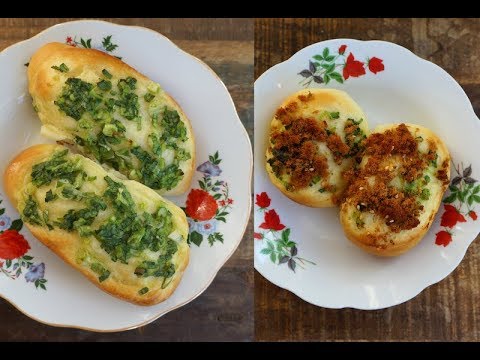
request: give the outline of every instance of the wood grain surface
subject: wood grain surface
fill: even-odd
[[[402,341],[480,341],[480,245],[478,239],[470,247],[459,267],[443,281],[428,288],[411,301],[385,310],[365,311],[350,309],[334,310],[317,307],[307,303],[286,290],[280,289],[263,278],[259,273],[255,272],[255,339],[262,341],[313,340]],[[288,58],[303,47],[319,41],[334,38],[350,38],[366,40],[385,40],[397,43],[411,50],[418,55],[441,66],[459,82],[471,100],[477,114],[480,112],[480,19],[349,19],[255,19],[255,79],[272,66]]]
[[[252,260],[253,248],[251,240],[252,227],[251,220],[243,241],[232,257],[220,271],[208,289],[196,299],[187,305],[166,315],[152,323],[139,329],[118,333],[108,333],[102,334],[85,331],[47,326],[30,319],[4,300],[0,299],[0,341],[18,341],[22,340],[37,341],[225,341],[249,341],[253,339],[253,275]],[[136,19],[103,19],[120,24],[144,26],[159,32],[168,37],[181,48],[206,62],[222,79],[230,91],[242,121],[251,138],[253,134],[253,19]],[[54,24],[77,19],[0,19],[0,50],[19,41],[27,39]]]

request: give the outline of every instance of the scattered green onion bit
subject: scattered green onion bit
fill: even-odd
[[[68,72],[69,70],[69,69],[65,63],[60,64],[59,66],[55,66],[55,65],[51,67],[51,68],[61,72],[64,73]]]
[[[149,290],[149,288],[147,287],[145,287],[143,288],[138,291],[139,295],[143,295],[147,293]]]
[[[102,73],[107,79],[111,79],[112,77],[112,76],[105,68],[104,70],[103,68]]]
[[[110,272],[108,271],[104,273],[100,276],[99,276],[98,280],[99,278],[99,282],[103,282],[104,281],[110,276]]]
[[[349,120],[355,125],[359,125],[363,122],[363,118],[359,119],[361,120],[356,121],[353,119],[349,118],[348,120]]]
[[[430,196],[430,190],[428,189],[423,189],[421,193],[420,198],[423,200],[428,200]]]
[[[148,93],[144,95],[144,100],[147,102],[151,102],[151,100],[156,96],[150,93]]]
[[[98,274],[99,276],[98,280],[101,282],[105,281],[110,275],[110,271],[108,270],[100,264],[98,263],[94,263],[90,265],[91,270]]]
[[[338,119],[339,117],[339,112],[330,112],[329,115],[330,119]]]
[[[45,198],[45,202],[49,202],[54,200],[59,197],[57,196],[59,195],[53,194],[52,190],[49,190],[46,194]]]
[[[316,175],[312,180],[312,184],[311,185],[317,184],[321,179],[320,176]]]
[[[110,81],[106,80],[102,80],[98,82],[97,85],[102,91],[107,91],[111,90],[112,86],[112,83]]]

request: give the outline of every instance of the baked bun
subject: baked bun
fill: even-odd
[[[340,220],[346,235],[352,242],[369,253],[384,256],[395,256],[403,253],[415,246],[423,237],[429,229],[438,210],[445,191],[450,181],[450,155],[444,143],[430,130],[421,126],[408,124],[379,125],[366,141],[362,159],[357,169],[350,170],[346,175],[350,179],[340,211]]]
[[[113,168],[127,178],[141,182],[161,194],[178,195],[188,190],[194,170],[195,158],[195,149],[194,138],[190,122],[180,107],[160,86],[115,57],[97,50],[78,48],[58,43],[50,43],[41,47],[31,58],[28,68],[29,91],[33,99],[33,105],[43,125],[40,133],[66,145],[72,146],[84,155],[109,168]]]
[[[354,158],[361,149],[368,130],[366,117],[362,110],[352,98],[345,92],[333,89],[306,89],[289,96],[280,106],[271,122],[268,146],[266,152],[266,169],[272,183],[285,195],[298,203],[313,207],[330,207],[335,205],[340,198],[346,185],[341,173],[352,166]]]
[[[122,180],[107,172],[98,164],[59,145],[44,144],[31,147],[19,154],[8,166],[4,175],[5,190],[13,205],[17,208],[24,222],[33,235],[75,269],[79,271],[98,287],[108,293],[124,300],[141,305],[152,305],[164,301],[173,293],[180,281],[189,260],[189,247],[187,243],[188,225],[184,212],[172,202],[164,199],[155,191],[135,181]]]

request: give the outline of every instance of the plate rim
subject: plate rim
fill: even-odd
[[[423,58],[404,46],[389,41],[381,40],[364,40],[348,38],[332,38],[313,43],[300,49],[283,61],[272,66],[262,73],[254,82],[254,90],[260,81],[274,69],[285,65],[304,52],[327,43],[342,41],[357,43],[363,43],[380,44],[388,46],[404,52],[411,56],[417,61],[425,63],[441,72],[463,97],[464,103],[468,103],[468,109],[472,116],[477,119],[476,127],[480,127],[480,118],[475,112],[473,105],[465,91],[455,78],[440,66],[431,61]],[[464,258],[471,245],[480,233],[480,231],[473,239],[469,240],[465,247],[461,252],[458,262],[452,263],[452,268],[447,274],[436,277],[431,281],[427,281],[426,285],[421,285],[414,290],[412,294],[401,300],[388,305],[377,307],[366,307],[340,304],[339,306],[330,306],[320,305],[308,300],[296,290],[289,289],[288,284],[280,285],[278,280],[273,281],[266,276],[267,271],[260,270],[256,260],[257,257],[254,251],[254,268],[263,278],[282,289],[289,291],[299,298],[306,302],[315,306],[330,309],[356,309],[366,311],[382,310],[399,305],[411,300],[428,288],[442,281],[456,270]],[[255,115],[254,117],[254,127],[255,125]]]
[[[240,129],[244,138],[246,138],[249,149],[247,156],[250,170],[248,176],[250,187],[252,186],[253,170],[253,153],[252,144],[247,131],[239,116],[233,99],[227,87],[219,75],[215,73],[211,67],[202,60],[186,51],[180,47],[165,35],[157,31],[143,26],[135,25],[125,25],[103,20],[95,20],[87,19],[85,20],[78,20],[61,22],[48,27],[33,36],[10,45],[0,52],[0,56],[12,49],[38,37],[51,29],[80,23],[99,23],[129,29],[134,29],[151,32],[158,37],[168,41],[170,45],[181,51],[183,54],[192,58],[199,63],[214,76],[228,95],[229,101],[235,113],[234,119],[240,124]],[[69,324],[57,324],[42,320],[31,314],[25,311],[11,299],[6,298],[0,291],[0,297],[10,304],[21,313],[34,320],[40,323],[54,327],[84,330],[99,333],[108,333],[121,332],[135,329],[149,324],[170,312],[184,306],[194,300],[208,289],[220,271],[226,263],[237,250],[246,232],[249,222],[252,217],[252,196],[249,194],[247,202],[247,212],[249,215],[237,240],[233,249],[225,258],[222,264],[216,270],[212,277],[201,290],[192,297],[181,303],[169,309],[160,312],[150,319],[135,325],[114,329],[101,329]]]

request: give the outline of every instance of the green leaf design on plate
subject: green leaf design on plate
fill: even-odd
[[[22,229],[23,225],[23,221],[21,219],[17,219],[13,221],[9,229],[12,230],[20,231]]]
[[[457,193],[455,192],[453,192],[443,200],[443,202],[449,204],[449,203],[453,203],[456,199],[457,197]]]
[[[342,75],[340,73],[336,72],[333,72],[329,74],[330,77],[338,82],[343,84],[344,81]]]
[[[202,234],[201,234],[196,231],[192,231],[189,236],[189,241],[193,243],[198,246],[200,246],[203,240],[203,238]]]

